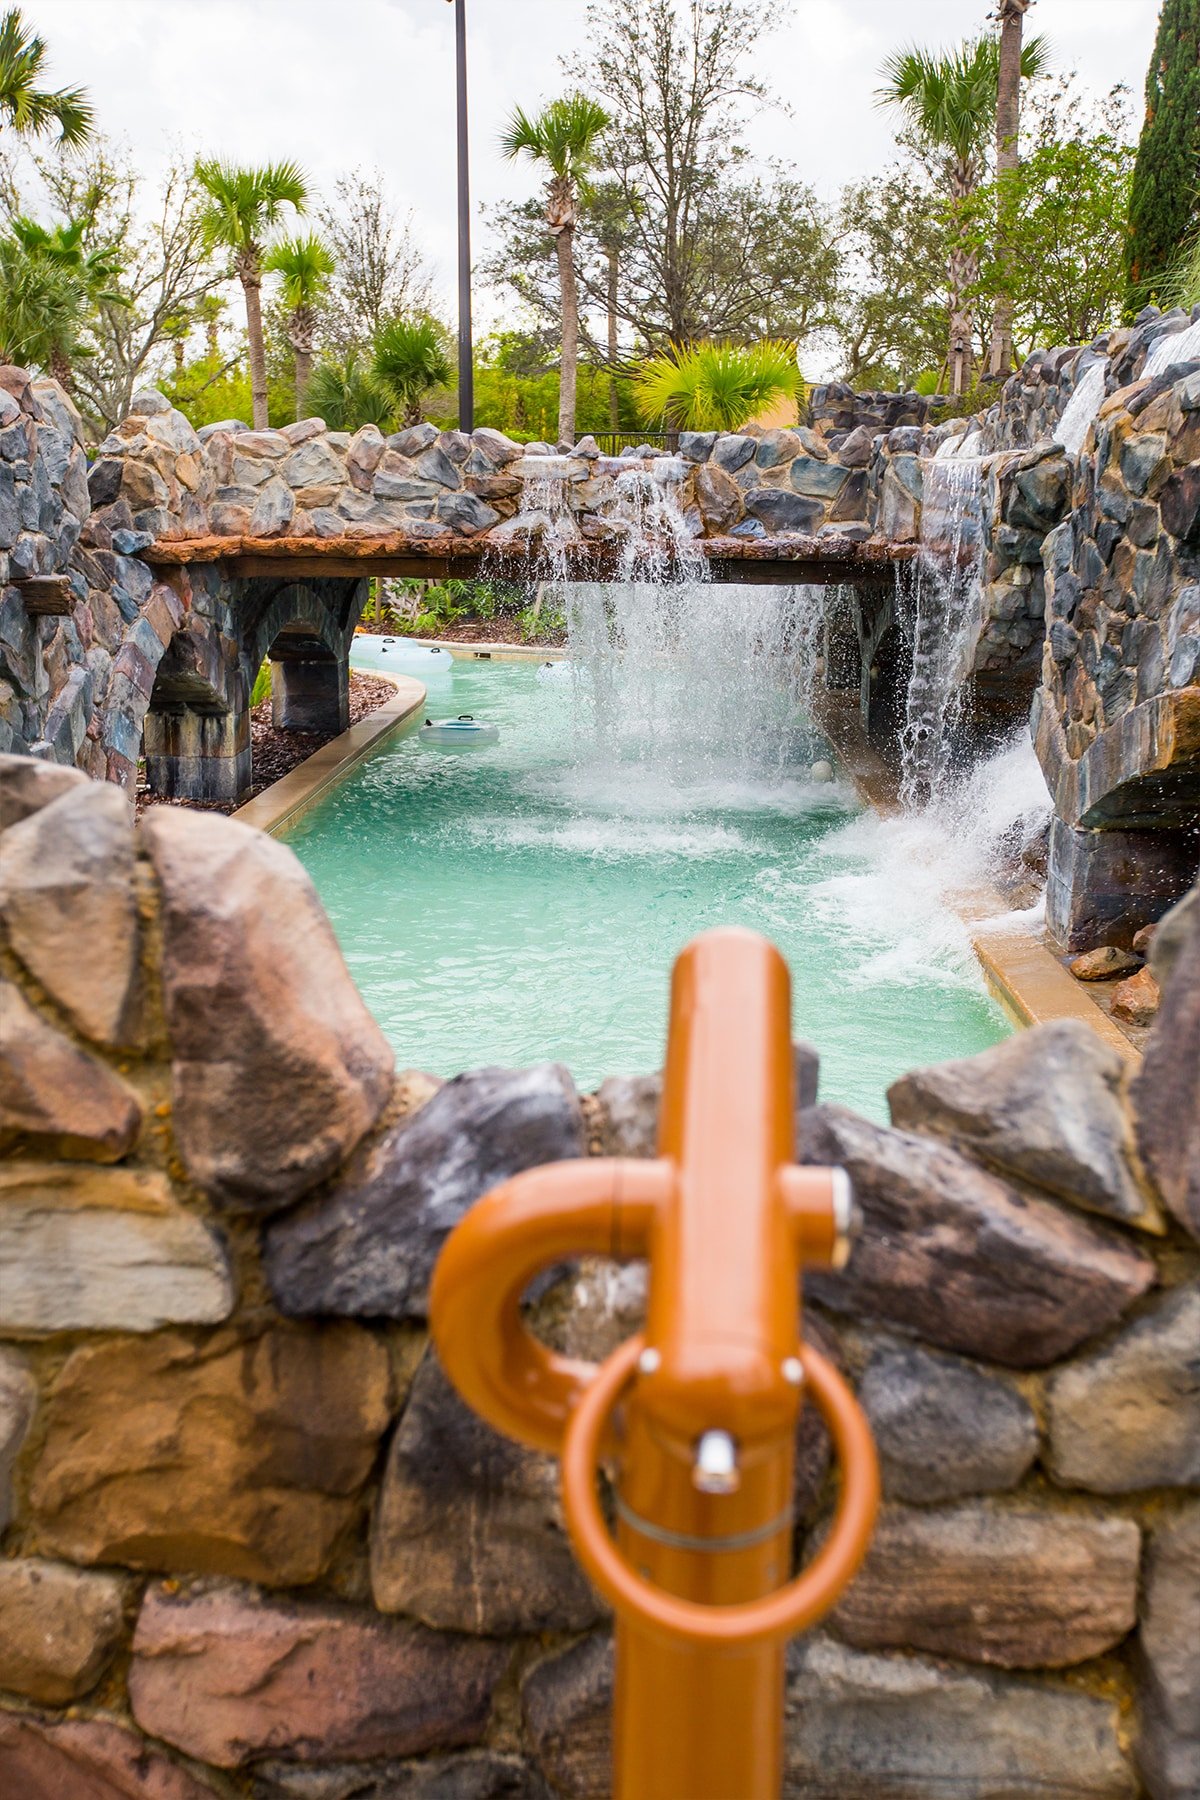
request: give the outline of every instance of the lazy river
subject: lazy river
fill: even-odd
[[[1022,788],[1028,769],[1021,749],[997,758],[985,785],[949,814],[883,820],[861,809],[848,787],[811,778],[814,745],[790,694],[763,694],[760,665],[746,657],[741,675],[704,690],[699,666],[664,669],[652,646],[625,644],[621,661],[588,653],[588,619],[576,620],[574,666],[460,661],[428,682],[430,718],[472,714],[499,727],[499,741],[455,753],[408,734],[375,754],[295,825],[287,839],[313,877],[360,990],[405,1065],[443,1076],[486,1064],[562,1060],[585,1091],[610,1074],[645,1072],[661,1065],[670,962],[691,935],[717,923],[741,923],[771,936],[790,960],[796,1033],[820,1048],[822,1096],[884,1119],[886,1085],[906,1069],[983,1049],[1011,1029],[984,987],[955,898],[982,878],[983,816]],[[750,690],[759,696],[752,721],[737,718]]]

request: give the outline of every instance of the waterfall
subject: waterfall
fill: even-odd
[[[939,791],[949,773],[970,681],[971,663],[981,624],[982,560],[982,461],[971,458],[948,458],[924,463],[921,551],[912,577],[897,580],[899,622],[911,648],[911,665],[901,732],[901,802],[907,809],[923,805]]]
[[[1081,452],[1090,426],[1097,415],[1104,398],[1107,366],[1103,358],[1090,363],[1078,380],[1055,431],[1055,438],[1071,455],[1078,456]]]
[[[1152,378],[1163,373],[1173,365],[1200,358],[1200,319],[1179,331],[1166,333],[1157,339],[1149,352],[1142,370],[1141,379]]]

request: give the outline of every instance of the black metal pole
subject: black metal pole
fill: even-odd
[[[473,430],[474,422],[470,228],[469,163],[465,0],[454,0],[456,28],[458,226],[458,330],[459,428],[467,433]]]

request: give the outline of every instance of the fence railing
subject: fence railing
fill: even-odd
[[[646,445],[674,453],[678,446],[678,432],[666,433],[644,432],[596,432],[592,434],[603,454],[617,457],[626,448],[635,448]]]

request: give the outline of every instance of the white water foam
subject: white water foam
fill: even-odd
[[[1200,359],[1200,319],[1178,331],[1166,333],[1157,339],[1147,357],[1142,370],[1141,379],[1152,378],[1163,373],[1172,366],[1187,361]]]
[[[1054,433],[1055,438],[1071,455],[1078,456],[1082,450],[1090,427],[1097,415],[1104,400],[1107,364],[1104,359],[1098,359],[1087,367],[1078,380]]]

